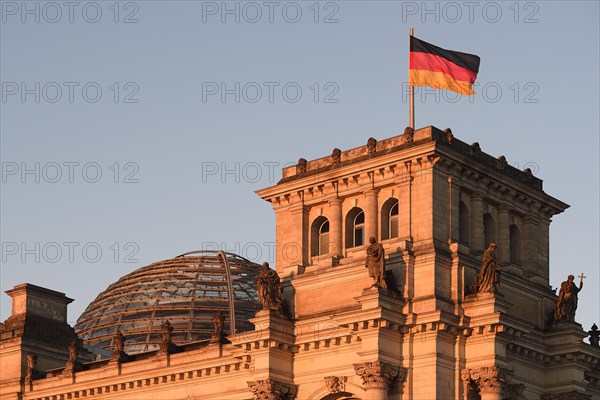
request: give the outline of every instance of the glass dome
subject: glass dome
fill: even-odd
[[[86,344],[108,350],[113,350],[113,336],[119,328],[125,339],[125,351],[130,354],[158,349],[161,341],[161,324],[168,320],[174,328],[172,338],[175,345],[209,339],[214,329],[213,317],[218,310],[222,310],[225,320],[225,334],[254,330],[254,326],[248,321],[261,308],[254,285],[261,266],[234,254],[221,251],[196,251],[183,254],[172,259],[159,262],[140,268],[122,277],[97,296],[80,317],[75,326],[76,333]]]

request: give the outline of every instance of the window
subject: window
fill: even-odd
[[[326,220],[321,225],[319,229],[318,243],[319,247],[319,255],[328,254],[329,250],[329,222],[330,221]]]
[[[364,212],[361,211],[354,219],[354,247],[358,246],[362,246],[364,243]]]
[[[364,245],[364,226],[365,218],[364,213],[361,208],[355,207],[349,211],[346,217],[346,248],[355,247]]]
[[[517,226],[513,224],[514,225],[510,225],[509,236],[510,234],[510,259],[511,263],[516,264],[520,264],[521,242],[521,236],[520,231]]]
[[[469,215],[468,210],[465,204],[461,200],[459,203],[459,242],[468,246],[469,244],[469,234],[470,226]]]
[[[382,240],[398,237],[399,223],[399,216],[398,218],[399,210],[399,205],[397,199],[392,198],[386,201],[383,205],[381,211],[381,236]]]
[[[312,225],[311,232],[311,253],[312,257],[329,254],[329,222],[327,218],[321,216],[316,218]]]
[[[485,244],[485,248],[488,248],[489,243],[496,242],[496,229],[495,222],[493,218],[490,213],[485,213],[483,218],[484,222],[484,230]]]

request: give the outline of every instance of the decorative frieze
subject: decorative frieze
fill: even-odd
[[[474,369],[463,369],[461,376],[464,387],[464,396],[465,400],[468,399],[473,390],[476,390],[479,394],[484,393],[496,393],[501,394],[505,391],[507,391],[508,382],[511,378],[507,370],[503,368],[495,366],[487,366]]]
[[[330,393],[337,393],[344,392],[345,390],[346,383],[347,379],[347,377],[343,376],[342,377],[334,376],[326,376],[325,378],[324,376],[325,385]]]
[[[373,387],[383,387],[386,391],[394,380],[394,379],[398,378],[403,382],[405,381],[407,374],[407,369],[403,368],[377,360],[373,362],[367,362],[358,364],[354,364],[356,374],[362,378],[364,388]]]
[[[294,400],[297,394],[297,385],[282,382],[269,378],[268,379],[247,382],[250,391],[253,395],[253,400]]]

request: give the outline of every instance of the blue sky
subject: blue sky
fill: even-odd
[[[571,205],[565,213],[554,217],[551,226],[551,284],[556,288],[569,273],[587,275],[577,319],[587,328],[599,319],[599,72],[599,3],[594,1],[486,2],[396,2],[388,1],[208,2],[196,1],[74,2],[70,9],[61,2],[1,2],[0,55],[2,94],[0,115],[2,174],[1,208],[2,264],[0,274],[2,291],[25,281],[58,290],[77,300],[69,308],[69,321],[74,322],[92,299],[115,280],[140,266],[191,250],[220,246],[258,262],[273,259],[274,217],[271,207],[256,196],[253,191],[277,183],[282,167],[302,157],[310,159],[329,154],[334,147],[346,149],[365,144],[370,136],[380,139],[400,134],[407,124],[408,106],[405,93],[408,58],[408,29],[413,25],[417,37],[445,48],[477,54],[482,58],[476,96],[457,98],[451,92],[416,92],[416,126],[451,127],[456,137],[466,142],[479,142],[483,150],[495,156],[505,155],[509,163],[520,168],[529,167],[544,181],[544,191]],[[10,316],[10,299],[1,295],[0,319]]]

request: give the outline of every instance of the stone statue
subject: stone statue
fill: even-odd
[[[494,253],[497,246],[495,243],[490,243],[485,251],[483,255],[483,259],[477,282],[478,288],[478,293],[495,292],[500,283],[500,273],[501,269]]]
[[[583,278],[586,277],[582,274],[580,277],[579,289],[574,283],[574,275],[569,275],[567,281],[562,282],[559,293],[554,314],[554,321],[559,322],[563,321],[570,322],[575,322],[575,313],[577,308],[578,298],[578,294],[583,286]]]
[[[370,244],[367,248],[366,252],[367,256],[365,265],[368,270],[370,276],[374,278],[374,282],[373,286],[377,287],[388,288],[385,279],[385,263],[384,258],[385,252],[383,246],[376,241],[375,237],[370,237],[369,240]]]
[[[257,278],[257,290],[260,302],[263,306],[263,309],[267,309],[277,311],[282,311],[282,288],[280,279],[276,271],[271,269],[268,262],[264,262]]]
[[[224,318],[223,314],[221,310],[218,310],[214,317],[213,316],[214,326],[214,330],[211,339],[211,341],[221,341],[224,337]]]

